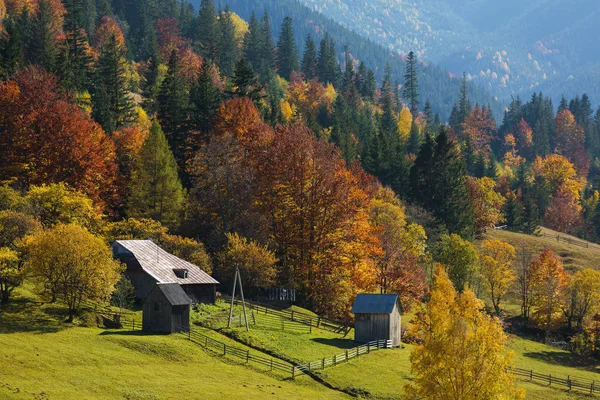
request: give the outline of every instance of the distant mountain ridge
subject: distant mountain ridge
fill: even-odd
[[[596,42],[600,29],[597,23],[600,19],[600,2],[595,0],[417,0],[299,0],[313,10],[337,21],[361,35],[402,54],[412,50],[422,59],[436,63],[456,74],[466,71],[472,78],[501,98],[507,99],[512,95],[528,96],[535,90],[543,90],[556,100],[563,94],[570,96],[588,91],[593,100],[600,101],[600,85],[599,74],[600,55]]]

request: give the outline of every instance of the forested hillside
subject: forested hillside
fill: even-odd
[[[557,103],[562,95],[573,96],[585,90],[596,99],[600,94],[600,88],[597,83],[599,58],[594,50],[600,4],[593,0],[571,2],[564,0],[509,1],[481,0],[456,0],[450,1],[428,0],[409,2],[397,0],[378,0],[367,2],[355,0],[331,1],[301,0],[302,3],[356,32],[362,36],[402,54],[414,51],[420,58],[438,64],[454,73],[465,71],[477,82],[503,100],[512,95],[526,95],[532,90],[543,91]]]

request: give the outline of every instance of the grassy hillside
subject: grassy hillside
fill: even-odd
[[[568,237],[581,243],[581,239],[574,238],[545,228],[541,232],[552,237],[527,235],[501,230],[487,231],[486,238],[499,240],[507,242],[511,244],[520,252],[524,250],[535,256],[545,249],[550,248],[560,256],[567,269],[572,270],[590,267],[600,269],[600,245],[589,242],[589,247],[584,247],[566,243],[562,241],[559,242],[556,238],[559,234],[562,237]]]

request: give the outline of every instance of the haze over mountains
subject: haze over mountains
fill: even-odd
[[[595,0],[438,0],[298,0],[311,8],[339,22],[359,34],[387,47],[392,51],[404,54],[413,49],[423,61],[437,63],[457,75],[465,71],[476,81],[503,100],[517,93],[527,98],[532,92],[541,90],[558,100],[562,94],[569,96],[586,91],[595,99],[600,95],[600,56],[597,43],[600,2]]]

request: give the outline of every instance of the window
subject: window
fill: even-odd
[[[185,279],[188,278],[189,271],[186,269],[177,269],[173,271],[177,277],[181,279]]]

